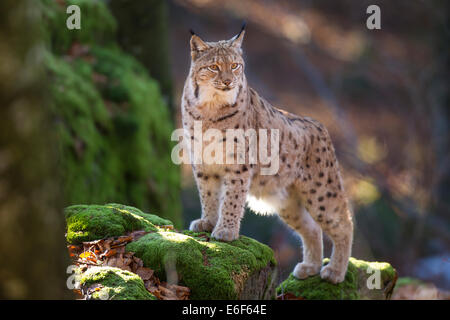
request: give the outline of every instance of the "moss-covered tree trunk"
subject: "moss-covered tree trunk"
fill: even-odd
[[[39,28],[37,2],[33,0],[2,0],[0,4],[0,196],[0,299],[60,299],[71,293],[65,286],[66,282],[65,268],[69,263],[64,241],[64,218],[61,207],[60,188],[55,173],[54,143],[52,137],[47,108],[42,93],[44,91],[40,58],[42,54],[39,40],[40,36],[36,32]]]
[[[57,119],[58,143],[62,158],[62,168],[67,204],[102,204],[110,202],[118,202],[136,206],[150,212],[156,212],[173,221],[177,227],[182,225],[179,191],[179,168],[170,159],[173,143],[169,140],[174,127],[169,110],[161,94],[161,83],[150,76],[145,67],[133,57],[119,48],[116,41],[117,24],[105,1],[75,0],[41,0],[48,48],[45,63],[50,78],[49,83],[53,116]],[[72,4],[79,5],[81,13],[81,30],[68,30],[65,26],[67,17],[66,6]]]
[[[113,14],[116,18],[118,23],[118,40],[123,49],[138,59],[148,70],[152,78],[158,80],[163,95],[166,99],[171,110],[173,112],[172,93],[172,84],[170,72],[170,65],[168,51],[168,9],[166,0],[111,0],[110,4]]]

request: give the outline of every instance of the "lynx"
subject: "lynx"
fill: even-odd
[[[279,168],[275,175],[261,175],[261,163],[250,163],[248,155],[239,161],[237,153],[225,151],[223,163],[192,164],[193,172],[199,192],[202,209],[201,218],[191,222],[189,230],[212,232],[212,238],[224,241],[233,241],[239,237],[240,224],[244,213],[246,203],[253,211],[265,214],[278,214],[284,222],[300,235],[303,243],[303,262],[297,264],[293,272],[294,276],[301,279],[320,273],[321,278],[336,284],[344,280],[351,251],[353,236],[352,214],[344,191],[340,172],[330,136],[322,124],[308,117],[300,117],[274,107],[247,84],[242,47],[245,31],[244,26],[240,33],[229,40],[206,42],[193,32],[190,40],[191,56],[190,72],[185,83],[181,102],[183,128],[195,141],[194,123],[201,120],[203,133],[211,127],[225,133],[229,129],[255,129],[259,140],[259,129],[279,130]],[[330,262],[322,267],[323,253],[322,231],[328,235],[334,245]],[[222,139],[214,138],[201,142],[205,148],[215,145],[225,149],[226,137]],[[240,136],[233,141],[249,143],[249,137],[245,136],[244,142]],[[230,164],[226,160],[231,157],[235,161]]]

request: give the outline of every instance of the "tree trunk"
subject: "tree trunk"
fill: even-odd
[[[173,111],[172,96],[172,84],[168,51],[169,46],[168,41],[168,12],[167,1],[163,0],[111,0],[110,7],[118,23],[118,40],[123,49],[137,58],[148,70],[152,78],[156,79],[160,85],[162,93],[166,100],[171,110]]]
[[[44,97],[42,62],[38,58],[42,56],[41,37],[36,31],[39,27],[38,2],[31,0],[2,0],[0,6],[0,177],[0,299],[59,299],[71,296],[65,285],[66,281],[65,267],[69,264],[64,238],[64,219],[61,202],[59,181],[55,174],[56,165],[53,138]]]

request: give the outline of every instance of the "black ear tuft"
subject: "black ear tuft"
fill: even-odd
[[[247,23],[248,22],[244,21],[241,29],[241,33],[244,29],[245,30]]]
[[[242,32],[246,29],[246,25],[247,25],[246,21],[244,21],[240,31],[237,37],[239,37]]]
[[[191,29],[188,31],[192,34],[190,35],[196,35],[194,31]]]
[[[236,48],[240,49],[242,44],[243,39],[245,34],[246,23],[244,20],[244,22],[239,33],[235,36],[229,40],[230,44],[230,46]]]

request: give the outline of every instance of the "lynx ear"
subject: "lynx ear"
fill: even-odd
[[[191,30],[190,33],[191,31],[192,36],[190,41],[191,53],[192,58],[195,59],[198,55],[200,53],[203,51],[204,51],[209,48],[209,45],[207,44],[198,36]]]
[[[245,21],[239,33],[240,34],[238,34],[229,40],[231,43],[231,47],[237,48],[241,48],[242,43],[244,38],[245,32],[246,24]]]

